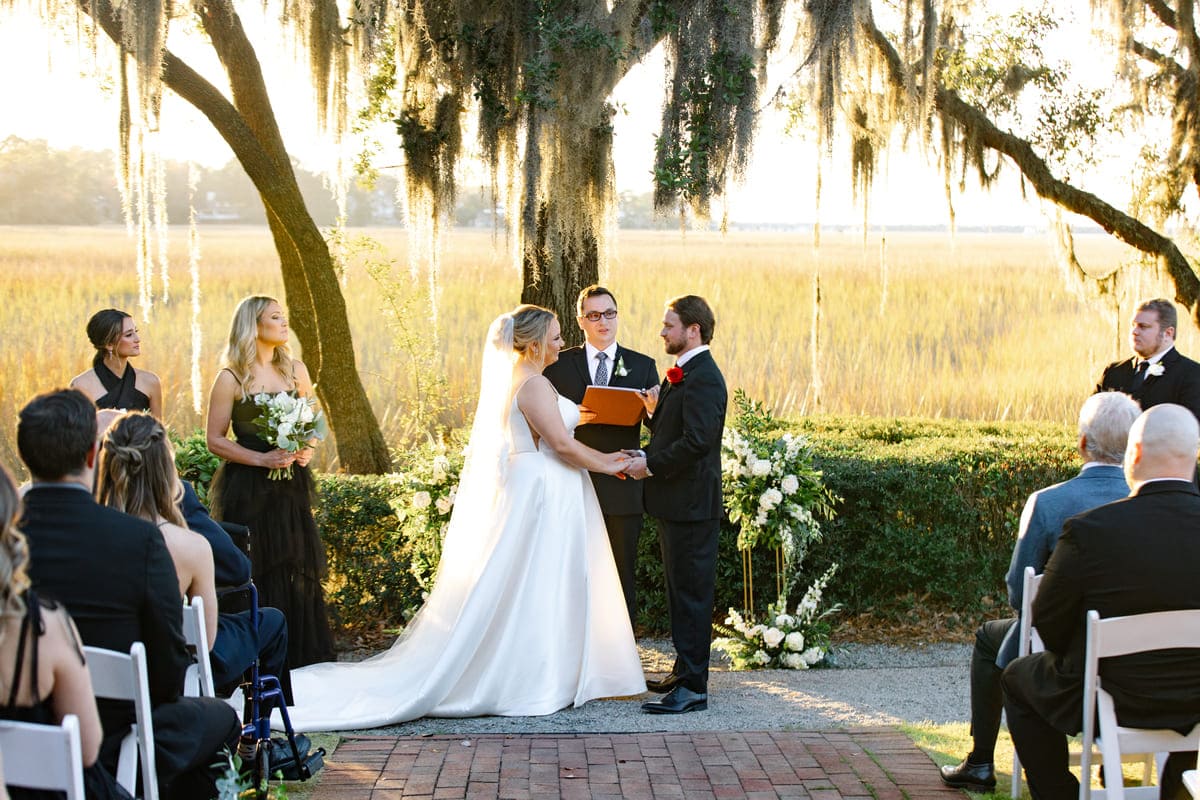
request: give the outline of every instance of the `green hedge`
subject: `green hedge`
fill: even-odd
[[[810,437],[828,487],[841,497],[834,520],[823,523],[824,539],[812,545],[803,568],[804,586],[834,561],[842,565],[825,596],[853,612],[895,613],[917,604],[969,612],[1003,600],[1003,581],[1024,501],[1032,491],[1070,477],[1077,469],[1072,430],[1062,425],[1027,423],[977,423],[931,420],[821,417],[796,421],[790,429]],[[327,548],[331,572],[329,600],[336,620],[345,625],[401,622],[405,613],[420,604],[420,589],[407,570],[406,547],[392,503],[408,504],[403,483],[389,477],[326,475],[319,479],[321,498],[318,519]],[[666,632],[668,622],[655,523],[648,519],[638,551],[639,628],[647,632]],[[727,524],[722,528],[717,584],[717,612],[742,603],[742,569],[734,529]],[[774,554],[755,553],[756,608],[773,599]]]

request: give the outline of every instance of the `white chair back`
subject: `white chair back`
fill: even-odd
[[[186,644],[193,653],[194,663],[189,666],[185,674],[183,695],[192,696],[215,697],[212,668],[207,643],[207,632],[203,599],[198,596],[192,598],[183,608],[183,634]]]
[[[1084,677],[1083,734],[1080,762],[1082,775],[1087,776],[1094,760],[1093,747],[1101,753],[1106,789],[1092,791],[1089,780],[1080,780],[1080,800],[1089,800],[1094,794],[1110,800],[1129,798],[1157,798],[1159,789],[1153,786],[1124,788],[1121,767],[1121,753],[1164,753],[1190,749],[1200,735],[1200,724],[1185,736],[1171,730],[1125,728],[1118,725],[1111,695],[1104,691],[1098,673],[1099,659],[1173,648],[1200,648],[1200,608],[1101,619],[1095,609],[1087,612],[1087,641]]]
[[[1032,622],[1032,605],[1040,585],[1042,575],[1036,574],[1032,566],[1026,566],[1023,575],[1021,611],[1019,622],[1018,657],[1044,651],[1044,646]],[[1023,774],[1019,758],[1014,747],[1011,789],[1011,797],[1015,800],[1020,800],[1022,779]]]
[[[66,800],[84,800],[83,768],[79,722],[75,715],[69,713],[58,726],[12,721],[0,721],[0,752],[4,752],[5,760],[3,781],[7,785],[32,789],[59,791],[65,792]]]
[[[158,800],[153,728],[144,645],[140,642],[134,642],[128,655],[113,651],[89,646],[84,648],[95,697],[131,701],[134,706],[136,721],[121,744],[116,777],[118,782],[135,797],[137,768],[140,761],[144,800]]]

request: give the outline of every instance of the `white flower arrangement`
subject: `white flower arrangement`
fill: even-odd
[[[818,614],[824,589],[836,570],[835,564],[810,586],[793,614],[788,613],[786,597],[768,608],[765,618],[773,624],[767,625],[746,619],[741,613],[730,608],[724,625],[713,625],[721,636],[713,641],[713,646],[730,656],[732,669],[743,670],[763,667],[793,669],[807,669],[822,663],[828,651],[830,627],[826,617],[838,610],[837,606]]]
[[[430,441],[428,445],[407,455],[403,460],[406,472],[398,479],[407,492],[392,501],[391,506],[400,524],[399,540],[406,543],[403,555],[408,564],[409,572],[423,589],[430,588],[440,559],[441,547],[455,502],[465,453],[459,449],[439,441]]]
[[[298,396],[292,392],[283,391],[276,393],[260,393],[253,396],[252,401],[260,410],[254,424],[264,441],[277,448],[293,453],[309,446],[313,440],[323,440],[328,432],[325,416],[316,406],[315,398]],[[269,470],[268,477],[275,480],[292,478],[293,470],[290,465],[284,468],[277,468]]]

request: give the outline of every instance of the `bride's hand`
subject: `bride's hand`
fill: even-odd
[[[606,474],[613,475],[620,475],[628,467],[631,462],[630,457],[622,452],[619,451],[614,453],[606,454],[604,461],[604,468],[600,471]]]

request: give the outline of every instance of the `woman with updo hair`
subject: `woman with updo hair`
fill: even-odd
[[[580,408],[557,393],[541,371],[556,360],[563,344],[559,322],[549,309],[524,304],[494,321],[485,340],[480,392],[465,461],[445,533],[437,576],[423,607],[389,651],[361,663],[319,664],[291,673],[298,706],[289,714],[297,730],[330,730],[388,725],[420,717],[515,716],[543,715],[596,698],[642,694],[646,684],[600,507],[588,471],[619,475],[631,460],[624,453],[601,453],[577,441],[572,433],[580,418]]]
[[[9,472],[0,465],[0,705],[0,719],[58,725],[67,714],[74,714],[79,718],[86,791],[90,799],[117,796],[116,784],[96,761],[102,736],[101,725],[79,636],[67,611],[46,597],[39,597],[32,587],[27,572],[29,553],[24,535],[16,527],[20,506],[15,485]],[[18,800],[61,797],[60,793],[9,787],[9,794]]]
[[[217,633],[218,611],[212,549],[205,538],[187,528],[179,506],[183,491],[175,466],[172,448],[162,424],[146,412],[130,412],[117,418],[103,435],[98,469],[97,498],[100,503],[158,525],[174,564],[182,597],[189,599],[199,597],[203,600],[207,635],[207,647],[211,649]]]
[[[163,419],[163,401],[160,380],[153,372],[135,370],[128,360],[140,354],[140,339],[137,328],[131,316],[125,312],[112,308],[99,311],[90,318],[87,325],[87,335],[96,352],[90,369],[71,380],[70,387],[80,390],[101,409],[115,409],[148,411],[159,419]]]

